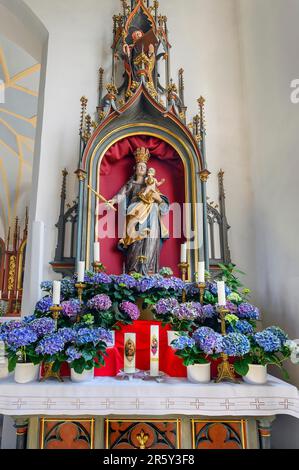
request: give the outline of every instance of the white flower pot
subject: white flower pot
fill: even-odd
[[[177,340],[180,335],[180,333],[179,332],[170,330],[171,331],[167,331],[168,341],[168,346],[173,347],[171,348],[175,349],[171,343],[173,342],[171,341]]]
[[[187,376],[189,381],[193,383],[209,383],[211,380],[211,364],[209,363],[207,364],[195,364],[187,367]]]
[[[72,367],[71,369],[71,381],[74,382],[78,383],[83,382],[88,382],[93,380],[94,378],[94,368],[93,368],[90,370],[85,370],[80,374],[76,373],[74,369]]]
[[[243,379],[246,383],[253,384],[263,384],[267,383],[267,366],[257,365],[253,364],[249,364],[249,370],[246,376],[243,377]]]
[[[110,330],[110,332],[112,335],[112,342],[107,342],[107,348],[110,348],[115,347],[115,330]]]
[[[14,378],[15,382],[22,384],[23,384],[35,381],[38,379],[39,371],[39,364],[37,365],[32,364],[34,363],[17,363],[16,365]]]
[[[8,365],[8,359],[5,357],[0,357],[0,379],[4,379],[8,377],[9,376]]]

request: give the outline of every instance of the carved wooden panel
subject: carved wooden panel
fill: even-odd
[[[40,448],[49,450],[50,449],[94,449],[94,419],[90,418],[91,419],[72,418],[68,419],[46,418],[42,418],[40,421]]]
[[[247,449],[246,426],[246,420],[220,420],[212,420],[198,420],[192,420],[192,445],[193,449]]]
[[[180,449],[180,437],[181,425],[180,420],[172,419],[166,420],[168,419],[143,419],[141,418],[137,420],[129,419],[105,419],[105,441],[107,449]]]

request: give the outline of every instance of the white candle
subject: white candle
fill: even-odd
[[[96,262],[100,262],[100,244],[99,242],[95,242],[94,245],[94,260],[95,264]]]
[[[132,373],[136,372],[136,334],[134,333],[125,333],[124,336],[124,372],[127,373]]]
[[[78,283],[82,283],[84,282],[85,268],[85,261],[79,261],[78,264]]]
[[[61,287],[61,282],[59,281],[53,281],[53,286],[52,301],[53,305],[60,305]]]
[[[201,283],[205,283],[205,262],[199,262],[198,265],[198,282]]]
[[[154,377],[158,377],[159,375],[159,326],[153,325],[151,326],[150,337],[150,376]]]
[[[225,282],[223,281],[218,281],[217,284],[218,300],[218,304],[221,306],[225,306],[226,304],[225,284]]]
[[[187,243],[181,245],[181,263],[187,263]]]

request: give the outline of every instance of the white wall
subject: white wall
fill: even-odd
[[[299,105],[292,104],[290,98],[291,91],[290,84],[293,79],[299,78],[298,55],[299,29],[298,30],[299,0],[239,0],[240,14],[240,31],[242,58],[244,69],[245,99],[250,157],[250,169],[252,177],[253,199],[253,212],[255,231],[255,295],[257,302],[262,308],[265,325],[278,324],[287,330],[293,338],[299,338],[299,260],[298,237],[299,228],[298,205],[298,151]],[[299,448],[299,422],[290,418],[280,418],[274,428],[277,432],[275,438],[275,446],[291,446]],[[288,366],[292,382],[299,386],[299,366]],[[289,429],[285,434],[280,429]],[[283,427],[279,429],[279,423],[284,423]]]
[[[237,20],[234,0],[188,0],[188,6],[179,0],[166,1],[162,3],[160,10],[167,15],[172,47],[172,75],[176,80],[178,69],[182,66],[186,72],[186,101],[190,106],[190,119],[197,111],[196,99],[202,94],[207,98],[207,122],[208,130],[207,147],[209,168],[213,173],[209,191],[212,199],[218,200],[216,172],[222,167],[227,173],[226,178],[229,220],[233,227],[231,238],[232,256],[246,272],[252,273],[250,250],[251,237],[249,168],[242,122],[242,90],[237,31]],[[45,245],[44,278],[54,277],[48,263],[54,256],[56,237],[55,224],[58,218],[61,171],[65,165],[71,172],[76,169],[78,154],[79,98],[85,94],[90,98],[90,111],[95,111],[97,96],[97,70],[101,64],[107,70],[105,82],[109,80],[111,56],[110,51],[112,36],[112,15],[120,11],[120,2],[116,0],[87,0],[83,3],[79,0],[51,0],[25,0],[45,25],[49,32],[48,66],[45,94],[45,109],[41,156],[41,166],[37,191],[36,219],[45,221]],[[70,175],[68,191],[72,200],[76,186]],[[237,223],[243,216],[243,224]]]

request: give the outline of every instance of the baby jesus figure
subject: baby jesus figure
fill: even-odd
[[[157,180],[155,176],[156,176],[156,170],[153,168],[149,168],[147,172],[147,175],[145,179],[146,187],[143,191],[139,193],[139,196],[141,200],[147,203],[149,203],[153,202],[151,197],[153,193],[157,192],[158,194],[160,193],[158,189],[159,187],[165,183],[165,179],[164,178],[160,181]]]

